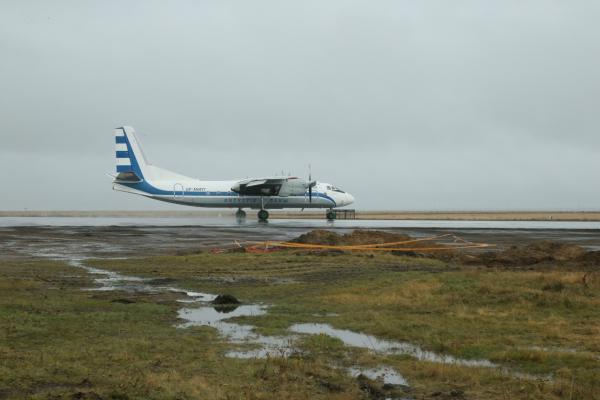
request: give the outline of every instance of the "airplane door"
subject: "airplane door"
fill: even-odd
[[[180,199],[184,197],[184,189],[182,184],[180,183],[176,183],[174,184],[173,193],[173,197],[176,199]]]

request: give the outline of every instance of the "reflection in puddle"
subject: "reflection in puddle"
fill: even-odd
[[[388,354],[405,354],[413,357],[421,361],[426,361],[447,364],[454,364],[475,367],[496,367],[497,365],[487,360],[471,360],[456,358],[449,355],[443,355],[422,349],[418,346],[406,342],[402,342],[383,340],[370,335],[355,332],[348,330],[337,329],[327,324],[306,323],[291,325],[290,330],[297,333],[312,334],[323,334],[340,339],[345,344],[349,346],[365,348],[377,352]]]
[[[385,366],[381,366],[376,368],[366,369],[356,367],[348,368],[347,370],[349,375],[353,377],[358,377],[359,375],[363,375],[372,380],[382,380],[384,384],[395,385],[409,386],[405,378],[395,370],[393,368]]]
[[[266,307],[257,305],[242,305],[227,313],[220,312],[213,307],[185,308],[178,310],[178,317],[187,321],[188,322],[178,325],[178,327],[183,328],[194,326],[212,326],[217,322],[227,319],[243,316],[257,316],[266,314]]]
[[[213,305],[214,310],[215,310],[220,313],[224,313],[227,314],[231,313],[236,310],[239,306],[239,305],[234,304],[230,305],[224,304],[226,305]]]

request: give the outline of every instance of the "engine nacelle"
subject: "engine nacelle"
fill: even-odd
[[[290,196],[303,196],[306,192],[308,186],[303,180],[297,179],[289,179],[283,183],[279,191],[279,196],[285,197]]]
[[[231,188],[232,191],[244,196],[280,196],[284,197],[291,196],[301,196],[305,194],[308,187],[308,183],[298,178],[272,178],[268,179],[254,179],[237,182]]]

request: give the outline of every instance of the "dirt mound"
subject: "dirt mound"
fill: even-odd
[[[216,305],[234,305],[241,304],[241,303],[237,298],[232,295],[228,294],[219,294],[211,303],[211,304]]]
[[[418,241],[403,245],[399,245],[397,250],[392,251],[391,254],[405,256],[434,258],[443,261],[468,265],[483,265],[497,267],[520,267],[546,263],[566,264],[575,262],[590,265],[600,265],[600,251],[590,252],[579,246],[567,243],[544,241],[533,242],[522,245],[515,245],[500,251],[490,251],[481,253],[464,250],[456,249],[434,241]],[[351,233],[341,234],[326,230],[313,230],[291,241],[296,243],[326,245],[355,245],[378,244],[409,241],[415,239],[407,235],[375,230],[355,230]],[[340,250],[319,251],[320,253],[327,254],[332,251],[340,251]],[[435,251],[431,251],[431,246],[439,248]]]
[[[413,238],[407,235],[374,230],[373,231],[367,230],[356,230],[349,234],[343,235],[344,240],[351,242],[348,244],[377,244],[397,242],[412,240]]]
[[[298,238],[291,240],[291,242],[307,244],[334,245],[340,245],[342,236],[337,234],[337,233],[325,230],[314,230],[307,233],[300,235]]]
[[[299,237],[291,241],[297,243],[327,245],[350,245],[377,244],[406,241],[412,239],[411,236],[376,230],[355,230],[350,233],[341,235],[331,231],[325,230],[314,230],[299,236]]]
[[[600,251],[588,251],[581,257],[581,261],[588,264],[599,265],[600,265]]]
[[[540,242],[535,242],[521,246],[512,246],[505,250],[498,252],[487,252],[480,255],[470,255],[462,260],[466,263],[471,264],[481,263],[490,266],[528,266],[548,262],[565,262],[584,261],[589,253],[579,246],[570,244],[544,241]]]

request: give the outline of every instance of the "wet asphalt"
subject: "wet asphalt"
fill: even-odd
[[[431,221],[336,221],[332,223],[319,220],[273,220],[266,223],[259,223],[251,219],[241,223],[231,217],[197,219],[165,218],[0,218],[0,259],[19,259],[35,257],[56,258],[67,256],[107,258],[179,253],[216,248],[234,247],[245,242],[272,240],[289,240],[314,229],[326,229],[345,234],[355,229],[378,229],[420,237],[452,233],[468,241],[493,244],[499,249],[514,245],[543,240],[562,242],[580,245],[590,250],[600,250],[600,230],[586,224],[573,222],[558,228],[554,223],[526,222],[516,222],[511,224],[494,222],[483,223],[479,220],[473,228],[463,221],[441,221],[439,228]]]

